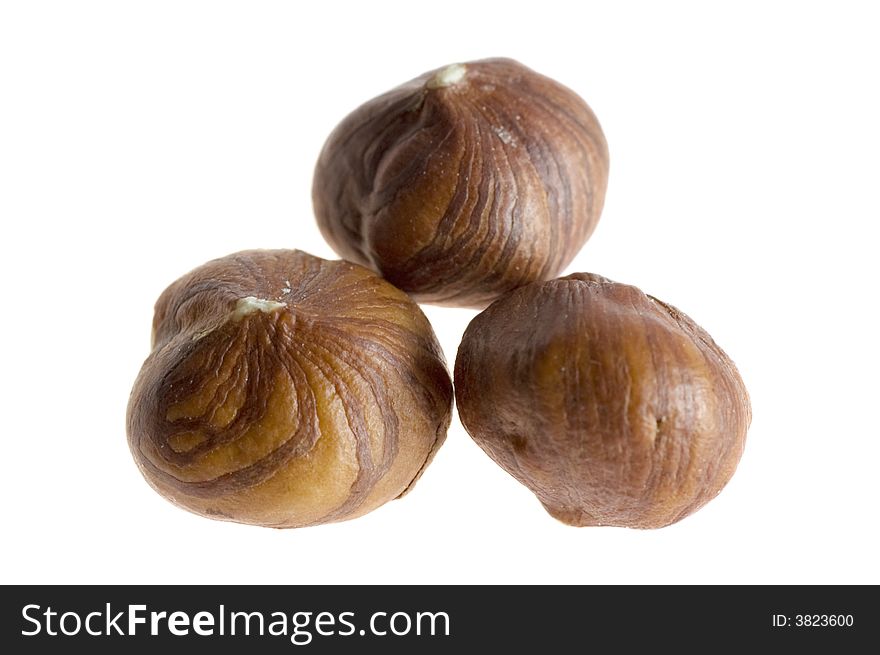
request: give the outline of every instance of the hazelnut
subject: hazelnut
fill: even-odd
[[[536,494],[550,514],[571,526],[606,525],[642,528],[664,527],[689,515],[717,495],[732,476],[741,456],[751,415],[748,394],[733,363],[704,330],[683,313],[632,286],[616,283],[595,275],[577,274],[560,279],[527,285],[498,300],[473,320],[465,332],[455,363],[455,392],[461,420],[472,437],[491,458]]]
[[[452,391],[443,356],[427,319],[411,299],[369,270],[349,262],[324,260],[295,250],[244,251],[206,263],[170,285],[157,300],[153,325],[153,348],[134,385],[128,409],[127,426],[130,449],[145,479],[162,495],[183,508],[208,517],[273,527],[299,527],[361,516],[409,490],[444,440],[451,413]]]
[[[596,117],[584,101],[568,88],[510,59],[486,59],[430,71],[360,106],[339,124],[325,143],[316,167],[313,184],[313,200],[318,223],[326,240],[342,257],[370,267],[420,302],[481,308],[509,289],[558,275],[581,248],[596,226],[604,201],[608,172],[608,147]]]

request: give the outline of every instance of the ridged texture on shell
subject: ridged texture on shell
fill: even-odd
[[[455,364],[456,401],[462,422],[475,441],[501,466],[532,490],[553,516],[572,525],[610,525],[643,528],[661,527],[683,519],[717,495],[733,474],[741,456],[751,415],[748,395],[734,364],[704,331],[682,312],[632,287],[589,274],[580,274],[516,289],[477,316],[467,328]]]
[[[321,232],[342,257],[369,266],[419,301],[457,306],[483,307],[508,289],[557,276],[577,253],[595,228],[603,205],[608,173],[608,148],[598,121],[586,103],[570,89],[509,59],[491,59],[464,64],[463,76],[444,86],[434,84],[448,69],[433,70],[359,107],[341,122],[326,142],[316,167],[313,188],[314,205]]]
[[[323,260],[296,250],[244,251],[204,264],[172,284],[156,303],[153,348],[133,388],[128,413],[128,444],[143,474],[153,487],[181,507],[210,517],[276,527],[297,527],[357,517],[408,491],[443,442],[450,419],[452,392],[442,353],[426,317],[409,297],[367,269],[347,262]]]

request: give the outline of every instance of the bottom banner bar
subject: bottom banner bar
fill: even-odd
[[[625,650],[652,644],[664,648],[709,650],[717,646],[786,646],[802,644],[840,648],[878,636],[878,604],[870,587],[609,587],[556,587],[532,586],[484,587],[366,586],[238,587],[94,586],[72,587],[4,587],[2,605],[3,645],[40,652],[60,652],[84,646],[90,653],[119,652],[120,648],[143,645],[159,647],[165,652],[192,652],[193,647],[215,647],[221,641],[260,652],[343,652],[366,647],[381,647],[384,652],[448,652],[452,647],[480,646],[517,651],[573,648],[586,650],[598,644],[614,644]]]

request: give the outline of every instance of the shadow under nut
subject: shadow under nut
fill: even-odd
[[[403,494],[413,485],[444,440],[450,419],[452,391],[443,356],[432,330],[420,308],[402,292],[363,267],[343,261],[328,261],[294,250],[244,251],[206,263],[169,286],[155,305],[153,348],[135,383],[128,408],[128,438],[132,454],[145,478],[159,493],[185,509],[208,517],[274,527],[298,527],[355,518]]]
[[[733,475],[742,453],[751,416],[748,394],[734,364],[704,331],[682,312],[628,285],[615,283],[595,275],[579,274],[522,287],[499,299],[469,324],[455,363],[455,394],[461,420],[471,436],[489,456],[533,492],[555,518],[575,526],[600,525],[649,528],[666,526],[688,516],[717,495]]]
[[[482,308],[503,293],[520,285],[557,276],[579,251],[596,226],[603,205],[608,175],[608,149],[600,125],[587,104],[570,89],[510,59],[486,59],[430,71],[368,102],[348,115],[327,139],[316,166],[313,183],[313,201],[319,227],[330,245],[343,257],[372,268],[420,302]]]

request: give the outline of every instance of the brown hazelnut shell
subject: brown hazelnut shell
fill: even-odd
[[[608,175],[608,149],[601,127],[588,105],[575,92],[511,59],[487,59],[438,69],[424,74],[358,107],[335,128],[322,149],[314,174],[313,201],[319,227],[327,241],[343,257],[372,268],[420,302],[482,308],[504,292],[530,282],[552,278],[566,267],[594,230],[603,205]]]
[[[732,476],[741,457],[751,416],[748,394],[734,364],[705,331],[681,311],[633,287],[590,274],[576,274],[560,279],[527,285],[498,300],[469,323],[455,362],[455,394],[460,417],[469,434],[491,458],[535,493],[550,514],[562,521],[575,526],[602,525],[647,528],[663,527],[690,515],[718,494]]]
[[[298,527],[348,519],[361,515],[408,491],[444,441],[451,414],[452,388],[440,347],[424,314],[408,296],[364,267],[342,261],[327,261],[293,249],[244,251],[206,263],[180,278],[163,292],[155,307],[152,351],[139,373],[130,398],[127,420],[129,447],[144,477],[162,495],[183,508],[208,517],[273,527]]]

